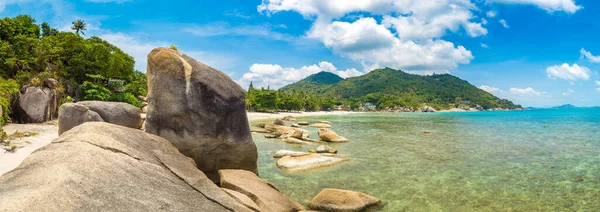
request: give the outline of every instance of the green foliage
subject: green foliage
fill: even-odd
[[[9,116],[11,112],[10,109],[10,101],[13,96],[18,94],[19,92],[19,87],[16,81],[11,79],[5,79],[1,77],[0,78],[0,106],[2,110],[2,114],[0,117],[0,126],[2,126],[7,120],[11,120]]]
[[[110,97],[108,100],[108,101],[119,102],[123,102],[128,103],[137,107],[140,107],[142,103],[142,101],[137,98],[131,93],[119,93],[111,96]]]
[[[178,47],[174,45],[172,45],[168,48],[174,49],[172,50],[178,51]]]
[[[60,106],[66,103],[71,103],[75,102],[75,98],[74,100],[71,96],[67,96],[62,98],[61,98],[59,102],[59,106]]]
[[[350,105],[355,106],[357,102],[370,102],[374,104],[379,108],[396,107],[396,106],[417,108],[426,105],[431,106],[437,109],[446,109],[458,106],[464,100],[469,100],[469,106],[473,107],[478,105],[486,109],[491,108],[507,108],[512,109],[520,107],[507,100],[500,99],[478,88],[463,80],[448,74],[424,76],[410,74],[397,70],[387,68],[375,70],[363,76],[350,78],[333,84],[320,84],[314,83],[312,79],[315,75],[311,76],[306,79],[282,88],[284,90],[296,89],[303,92],[311,93],[346,103],[345,105]]]
[[[130,82],[126,85],[125,86],[125,92],[131,93],[136,96],[146,96],[147,94],[147,78],[146,74],[138,71],[135,71],[131,78]]]
[[[85,81],[81,86],[81,87],[83,91],[83,99],[86,100],[91,100],[106,101],[111,97],[111,93],[110,90],[99,84],[96,84],[91,82]]]

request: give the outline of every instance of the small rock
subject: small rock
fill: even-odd
[[[285,126],[285,124],[282,120],[278,119],[274,121],[273,124],[283,126]]]
[[[318,146],[315,150],[316,153],[337,153],[337,150],[334,149],[326,145],[322,145]]]
[[[333,124],[329,121],[320,121],[317,123],[330,124],[330,125]]]
[[[299,128],[301,126],[295,123],[293,123],[292,122],[291,127]]]
[[[253,129],[255,130],[251,130],[251,132],[258,133],[270,133],[270,131],[269,130],[261,129]]]
[[[345,190],[328,188],[321,191],[316,197],[312,199],[308,205],[309,208],[313,210],[324,211],[331,211],[335,212],[342,211],[363,211],[368,209],[375,208],[383,206],[382,201],[376,198],[363,193]]]
[[[305,121],[302,121],[297,123],[299,125],[306,126],[310,125],[310,123]]]
[[[310,125],[310,127],[321,128],[331,128],[333,127],[329,124],[321,123],[318,123]]]
[[[303,156],[311,154],[310,153],[294,151],[286,150],[280,150],[276,152],[273,155],[274,158],[281,158],[287,156],[296,157]]]
[[[310,142],[305,141],[292,137],[287,137],[283,136],[285,137],[281,140],[287,143],[295,144],[312,145],[312,143]]]

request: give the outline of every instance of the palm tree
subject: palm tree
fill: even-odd
[[[71,29],[76,31],[77,34],[81,33],[81,34],[85,35],[83,31],[87,30],[86,28],[87,24],[82,20],[77,20],[71,23],[74,25],[71,28]]]

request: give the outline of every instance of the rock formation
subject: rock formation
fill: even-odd
[[[318,135],[323,141],[332,142],[348,142],[349,140],[339,135],[333,131],[329,129],[322,128],[318,130]]]
[[[311,123],[305,121],[302,121],[297,123],[299,125],[307,126]]]
[[[50,144],[34,152],[16,169],[0,177],[0,188],[1,210],[10,211],[212,211],[251,211],[224,192],[201,172],[196,167],[193,161],[182,155],[165,139],[137,130],[102,122],[87,122],[66,132]]]
[[[222,188],[233,190],[247,196],[254,201],[254,202],[261,210],[259,211],[269,211],[288,212],[304,210],[303,206],[283,194],[272,184],[258,177],[258,176],[251,172],[243,170],[219,170],[220,180],[221,178],[220,184]]]
[[[375,209],[382,206],[382,202],[376,198],[363,193],[345,190],[328,188],[323,190],[314,198],[309,203],[308,207],[313,210],[324,211],[339,212],[354,211],[363,211],[369,209]]]
[[[140,109],[132,105],[126,103],[93,101],[81,101],[83,102],[71,103],[66,103],[61,106],[59,110],[59,135],[85,122],[106,122],[131,128],[140,129],[143,121],[140,115]]]
[[[299,171],[317,168],[331,166],[348,160],[344,158],[332,157],[325,156],[318,154],[308,154],[310,155],[296,156],[297,157],[289,156],[284,156],[275,163],[278,167],[287,171]]]
[[[54,88],[56,80],[47,82],[44,87],[25,86],[19,99],[13,114],[13,120],[19,123],[42,123],[53,119],[57,117],[58,98],[58,94]]]
[[[186,55],[170,48],[156,48],[148,56],[148,67],[147,71],[148,83],[148,100],[147,115],[145,127],[147,132],[158,135],[168,140],[185,155],[194,159],[199,169],[215,182],[219,181],[218,169],[245,169],[257,174],[257,149],[252,139],[245,109],[245,91],[228,76],[218,70],[201,63]]]
[[[321,128],[331,128],[333,127],[329,124],[323,123],[317,123],[310,125],[310,127]]]

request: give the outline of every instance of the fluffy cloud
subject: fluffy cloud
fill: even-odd
[[[334,73],[343,78],[358,76],[365,74],[355,69],[339,70],[331,63],[323,61],[318,64],[315,64],[298,68],[294,68],[290,67],[284,68],[282,66],[275,64],[254,64],[249,68],[249,72],[245,73],[238,82],[241,86],[246,87],[252,82],[255,87],[262,87],[279,88],[295,82],[314,74],[324,71]]]
[[[501,90],[499,88],[485,85],[480,85],[482,86],[477,87],[489,93],[495,94],[496,93],[500,92]]]
[[[596,88],[597,91],[600,92],[600,88]]]
[[[446,73],[449,69],[454,69],[460,64],[468,64],[473,58],[472,53],[462,46],[456,46],[452,43],[441,39],[445,34],[462,30],[471,37],[486,35],[488,31],[477,21],[482,19],[474,17],[472,11],[479,10],[468,0],[442,0],[432,1],[410,0],[404,1],[390,0],[357,1],[337,0],[325,1],[265,0],[258,7],[258,11],[270,14],[285,11],[295,11],[314,21],[313,25],[307,33],[307,37],[318,40],[338,54],[362,62],[365,66],[397,68],[418,73]],[[370,13],[352,21],[342,21],[338,19],[352,12],[366,12]],[[379,23],[368,14],[384,17]]]
[[[486,49],[490,47],[486,44],[484,43],[482,43],[480,44],[482,48],[486,48]]]
[[[600,81],[596,81],[596,83],[599,87],[600,85]]]
[[[570,89],[568,89],[567,92],[566,92],[561,95],[565,96],[569,96],[575,92],[574,90]]]
[[[499,22],[503,27],[508,28],[509,28],[509,26],[506,21],[507,20],[501,19]]]
[[[492,18],[496,17],[497,13],[498,12],[492,11],[488,11],[486,14],[486,16]]]
[[[569,13],[574,13],[583,8],[582,6],[576,5],[574,0],[487,0],[487,2],[494,3],[517,4],[523,4],[534,5],[549,12],[562,11]]]
[[[573,82],[579,80],[589,80],[591,72],[588,68],[583,66],[579,66],[578,64],[573,64],[572,66],[566,63],[563,63],[565,64],[552,66],[546,69],[547,76],[551,79],[560,79],[567,80]]]
[[[545,93],[537,91],[530,87],[527,88],[510,88],[509,91],[511,94],[523,96],[530,96],[532,95],[539,96]]]
[[[583,48],[580,51],[581,55],[581,59],[586,59],[590,62],[595,63],[600,63],[600,56],[593,56],[591,52],[587,51]]]

